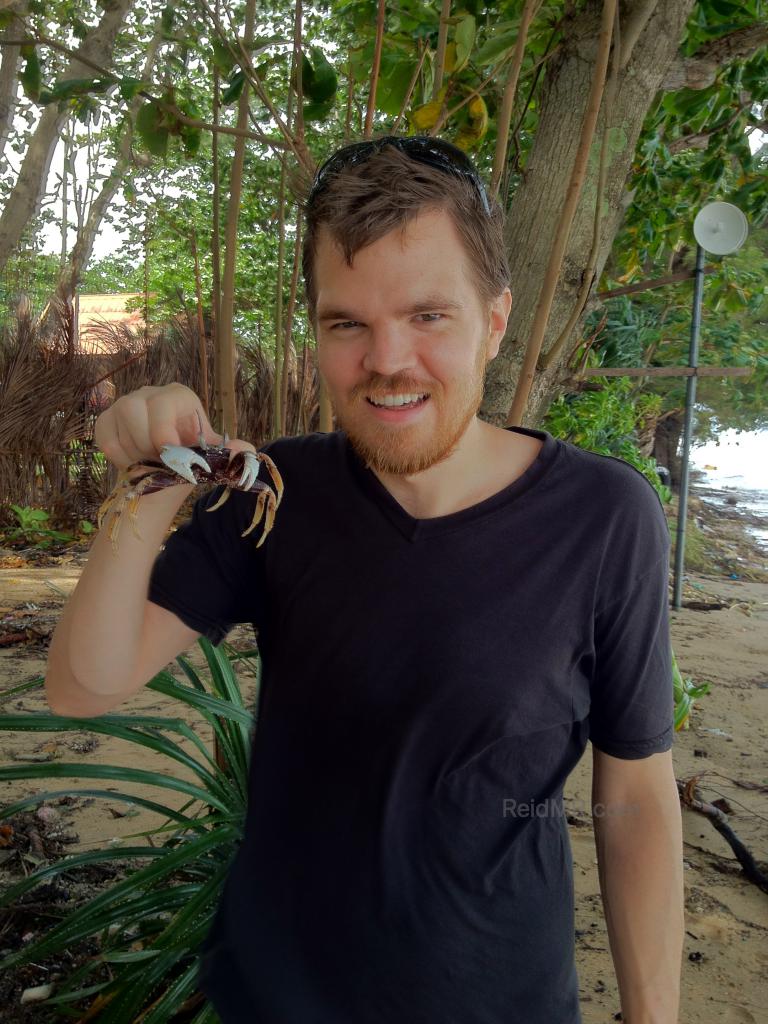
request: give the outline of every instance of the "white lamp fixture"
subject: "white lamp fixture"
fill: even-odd
[[[748,221],[741,209],[730,203],[717,201],[708,204],[699,211],[693,223],[693,232],[697,242],[707,252],[717,255],[726,255],[739,249],[745,242],[748,232]]]
[[[731,203],[716,201],[706,205],[696,215],[693,225],[693,232],[697,243],[694,275],[694,288],[689,357],[689,367],[695,371],[686,379],[686,396],[675,556],[674,561],[673,608],[681,609],[687,503],[689,482],[689,454],[693,431],[693,412],[696,395],[696,371],[699,361],[699,337],[702,305],[705,251],[715,255],[726,255],[739,249],[747,238],[748,222],[743,212]]]

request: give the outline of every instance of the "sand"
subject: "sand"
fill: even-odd
[[[728,517],[692,497],[692,513],[702,528],[712,572],[687,572],[683,602],[697,605],[669,611],[673,646],[683,675],[711,683],[711,692],[695,704],[688,729],[675,735],[673,754],[677,779],[700,776],[700,790],[705,800],[727,799],[730,823],[766,873],[768,864],[768,565],[765,554],[746,533],[736,511]],[[681,1024],[768,1024],[768,895],[746,880],[727,843],[704,817],[684,808],[686,932],[682,971]],[[65,599],[75,586],[85,555],[81,549],[54,560],[30,561],[31,555],[0,552],[0,696],[10,687],[43,674],[49,637]],[[587,814],[591,777],[590,746],[565,787],[575,875],[577,958],[584,1024],[600,1024],[614,1020],[620,1006],[601,905],[591,819]],[[78,799],[60,812],[67,852],[103,846],[158,823],[154,815],[143,811],[125,816],[126,803]],[[0,763],[32,754],[69,762],[127,764],[128,752],[122,743],[82,731],[39,734],[0,732]],[[169,701],[145,689],[119,710],[168,713]],[[4,702],[2,712],[48,710],[41,690]],[[0,886],[18,874],[18,857],[0,849]],[[238,648],[252,647],[252,632],[240,626],[228,638]],[[26,783],[11,784],[2,795],[6,803],[35,790]],[[164,767],[162,758],[143,751],[141,768]],[[23,1009],[7,1020],[44,1020],[39,1008],[34,1014]],[[200,736],[209,738],[206,723],[187,715]],[[170,793],[163,798],[177,807],[184,803],[184,795]],[[75,793],[81,784],[76,779],[56,786]],[[24,976],[25,985],[39,984],[44,974]],[[203,664],[198,647],[189,652],[192,662]]]

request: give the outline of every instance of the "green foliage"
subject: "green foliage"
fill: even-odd
[[[25,94],[33,101],[37,101],[40,95],[42,84],[42,69],[37,51],[34,46],[23,46],[20,53],[25,60],[24,68],[19,76]]]
[[[750,57],[722,64],[710,85],[703,89],[685,89],[660,94],[648,114],[637,149],[631,187],[636,190],[616,252],[630,280],[649,275],[648,261],[657,261],[682,244],[693,245],[692,224],[696,211],[707,202],[718,199],[730,201],[741,208],[754,228],[764,224],[768,215],[768,176],[765,172],[765,158],[760,159],[751,153],[746,130],[761,120],[760,108],[768,94],[768,47],[763,47]],[[700,0],[691,13],[681,51],[691,57],[702,45],[765,20],[765,3],[726,3],[719,0]],[[698,149],[697,137],[706,144]]]
[[[125,179],[125,206],[115,206],[109,216],[127,232],[125,248],[114,257],[116,267],[130,265],[131,289],[141,288],[145,217],[151,223],[149,272],[153,317],[192,301],[194,290],[188,234],[180,231],[179,222],[193,226],[200,251],[206,309],[210,308],[211,142],[209,131],[184,123],[184,118],[212,122],[212,77],[214,66],[222,77],[222,123],[232,125],[246,79],[238,57],[244,11],[238,7],[220,34],[192,0],[173,0],[162,13],[163,42],[155,68],[143,81],[143,59],[154,25],[142,17],[121,35],[113,69],[69,84],[61,79],[65,60],[54,51],[42,50],[43,69],[35,68],[34,46],[24,54],[28,91],[38,89],[38,103],[58,100],[93,131],[98,113],[111,118],[102,135],[109,155],[115,152],[127,106],[140,92],[147,98],[139,113],[133,145],[137,157]],[[599,288],[663,274],[693,260],[691,225],[696,208],[711,198],[729,199],[743,208],[755,230],[768,212],[766,158],[750,154],[746,130],[765,116],[760,107],[768,93],[768,47],[747,58],[724,63],[706,89],[659,93],[645,121],[627,187],[634,194]],[[387,130],[402,107],[414,73],[421,67],[400,130],[428,129],[443,112],[481,90],[443,125],[440,133],[470,152],[486,178],[493,158],[501,86],[520,27],[522,0],[484,4],[469,0],[451,11],[441,103],[431,105],[440,7],[420,0],[402,0],[387,10],[374,131]],[[376,13],[375,0],[330,0],[319,9],[305,9],[302,69],[307,148],[318,161],[347,137],[361,135],[373,59]],[[764,422],[765,358],[759,343],[765,271],[754,258],[747,269],[740,254],[718,262],[718,274],[708,279],[706,300],[720,320],[710,322],[701,360],[756,367],[753,378],[700,380],[703,432],[718,430],[722,423]],[[270,348],[276,276],[279,151],[249,140],[239,225],[236,305],[239,331],[261,325]],[[681,285],[670,302],[670,290],[631,300],[636,324],[624,309],[625,324],[603,330],[596,346],[599,365],[639,365],[652,347],[651,365],[684,361],[689,285]],[[518,130],[511,148],[504,202],[511,200],[538,131],[541,88],[549,65],[539,63],[566,42],[565,0],[541,3],[529,29],[513,121]],[[278,110],[285,114],[290,90],[294,7],[287,3],[273,7],[257,26],[251,53],[260,57],[256,71]],[[726,34],[762,22],[765,3],[697,0],[681,43],[686,56]],[[31,26],[69,43],[70,28],[80,38],[94,19],[90,10],[32,4]],[[255,92],[248,94],[252,130],[278,135],[270,112]],[[684,380],[648,384],[669,409],[679,406]],[[226,195],[233,137],[218,137],[222,193]],[[98,272],[118,287],[119,274],[103,265]],[[634,362],[613,362],[634,345]],[[300,303],[294,321],[299,332],[306,327]],[[703,150],[688,143],[693,136],[706,139]],[[289,226],[286,265],[293,259]],[[288,223],[296,215],[289,191]],[[190,200],[190,211],[182,210],[178,195]],[[147,167],[140,150],[156,159]]]
[[[222,95],[221,101],[224,106],[230,105],[237,101],[242,93],[245,82],[245,74],[241,69],[237,69],[232,74],[228,83],[228,87]]]
[[[310,46],[311,63],[306,53],[302,53],[302,89],[304,96],[308,98],[314,103],[320,104],[332,99],[336,92],[338,84],[336,73],[320,47]]]
[[[683,677],[678,666],[675,655],[673,651],[672,656],[674,703],[675,708],[674,715],[674,725],[675,731],[688,730],[690,713],[695,699],[710,693],[710,685],[707,681],[697,686],[691,676]]]
[[[143,276],[140,267],[135,266],[131,259],[120,253],[116,253],[91,264],[84,274],[80,292],[89,293],[133,292],[141,291],[143,287]]]
[[[73,541],[74,537],[68,533],[51,529],[44,525],[49,521],[49,515],[44,509],[29,507],[22,507],[11,503],[8,507],[15,513],[19,526],[3,532],[6,542],[22,539],[31,545],[34,544],[44,549],[56,543]]]
[[[234,854],[242,835],[246,804],[252,715],[243,702],[233,663],[239,659],[259,679],[255,650],[228,655],[201,637],[198,642],[207,663],[207,677],[196,671],[185,657],[176,658],[189,684],[185,686],[164,670],[146,685],[204,718],[217,738],[227,767],[221,768],[210,749],[182,717],[111,713],[84,720],[45,713],[0,715],[0,730],[39,732],[86,730],[126,742],[129,765],[141,764],[145,750],[151,750],[168,760],[164,771],[114,765],[70,763],[16,764],[0,767],[0,781],[28,780],[44,790],[0,809],[0,820],[72,792],[72,788],[49,789],[58,779],[109,780],[108,788],[78,788],[78,794],[152,810],[164,819],[156,827],[125,838],[146,838],[146,845],[118,846],[68,856],[53,864],[39,863],[33,872],[0,894],[0,906],[8,906],[56,878],[92,864],[138,862],[123,880],[63,917],[40,937],[7,957],[0,967],[4,971],[74,948],[88,938],[96,938],[100,951],[71,973],[42,1006],[55,1007],[70,1017],[75,1004],[99,1005],[98,1020],[108,1024],[133,1024],[140,1015],[145,1024],[166,1024],[196,988],[198,947],[208,931]],[[5,691],[3,702],[43,685],[42,677]],[[183,793],[188,798],[179,810],[162,800],[163,794]],[[157,790],[156,800],[134,794],[136,785]],[[209,1006],[196,1015],[191,1024],[214,1020]],[[191,752],[177,741],[182,739],[192,746]]]
[[[633,396],[629,377],[607,378],[604,384],[596,385],[580,392],[560,396],[550,407],[543,423],[544,428],[554,435],[587,450],[623,459],[642,473],[654,487],[663,503],[671,499],[669,488],[662,484],[657,473],[655,460],[641,455],[637,447],[637,431],[643,429],[648,419],[654,419],[658,414],[661,402],[657,396],[642,394]]]
[[[132,100],[143,87],[144,83],[140,79],[127,76],[122,78],[119,84],[120,95],[127,101]]]
[[[159,104],[155,99],[144,104],[139,110],[136,117],[136,130],[145,148],[154,156],[165,157],[167,153],[169,135],[164,116]]]
[[[699,365],[753,368],[750,377],[700,378],[697,383],[696,438],[701,443],[715,437],[724,424],[749,431],[768,428],[768,408],[764,399],[768,389],[768,355],[765,344],[765,324],[768,319],[768,229],[753,229],[744,247],[735,253],[722,258],[707,258],[716,271],[705,277],[699,357]],[[587,317],[584,334],[599,332],[589,364],[609,367],[676,366],[688,364],[691,322],[692,284],[691,280],[629,296],[610,299]],[[685,377],[671,378],[646,378],[642,388],[661,397],[663,411],[683,409],[685,401]],[[693,249],[680,248],[680,265],[690,268],[695,254]],[[624,283],[628,275],[620,276],[617,283]],[[667,273],[666,266],[657,273]]]

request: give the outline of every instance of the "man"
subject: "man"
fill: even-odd
[[[672,1024],[677,1018],[682,922],[680,809],[671,765],[672,697],[667,591],[669,534],[660,501],[643,475],[621,460],[586,452],[539,429],[495,427],[478,419],[486,364],[497,355],[511,306],[501,215],[463,153],[435,139],[389,138],[347,147],[325,162],[308,197],[303,269],[320,370],[331,396],[339,431],[276,439],[265,447],[282,474],[286,490],[272,530],[262,547],[240,537],[252,518],[253,498],[240,491],[212,515],[204,514],[222,490],[198,500],[191,520],[170,537],[153,568],[148,598],[218,644],[237,621],[255,624],[263,667],[244,836],[204,948],[199,982],[226,1024],[575,1024],[580,1021],[574,949],[572,869],[561,787],[593,739],[595,822],[603,897],[625,1020],[633,1024]]]

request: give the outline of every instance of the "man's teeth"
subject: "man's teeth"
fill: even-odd
[[[380,400],[369,399],[374,405],[383,406],[398,406],[412,403],[429,396],[425,393],[423,394],[399,395],[398,396],[390,395],[386,396]]]

